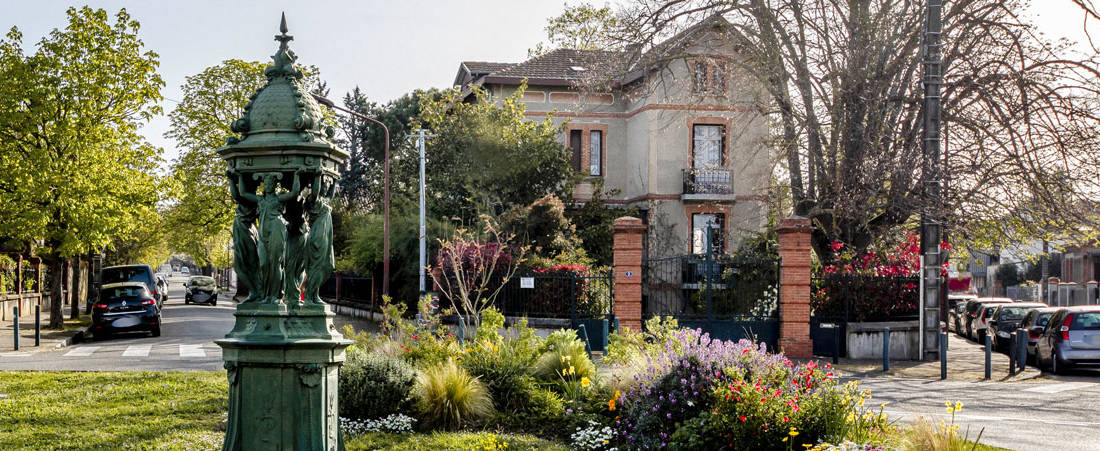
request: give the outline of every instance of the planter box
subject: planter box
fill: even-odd
[[[846,333],[847,357],[854,359],[882,359],[884,329],[888,327],[890,331],[890,360],[919,360],[919,321],[896,321],[894,322],[880,322],[848,323]]]

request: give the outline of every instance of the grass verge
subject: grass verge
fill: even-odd
[[[0,399],[0,450],[136,449],[165,450],[200,450],[220,448],[224,433],[219,429],[227,408],[227,383],[222,372],[0,372],[0,393],[7,396]]]

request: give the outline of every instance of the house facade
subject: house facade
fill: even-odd
[[[527,86],[522,96],[529,117],[537,121],[550,113],[557,123],[566,123],[562,140],[571,151],[574,169],[586,176],[576,190],[573,202],[585,203],[601,185],[606,203],[637,208],[648,227],[647,255],[657,257],[704,252],[709,245],[718,250],[734,250],[745,233],[759,231],[766,223],[766,190],[770,185],[773,163],[766,143],[770,133],[766,116],[759,107],[762,91],[750,75],[739,72],[730,61],[737,57],[737,45],[722,32],[729,23],[719,19],[698,24],[657,47],[667,56],[616,79],[611,88],[599,90],[581,88],[590,71],[597,70],[603,62],[623,55],[616,52],[558,49],[519,63],[462,62],[454,84],[472,96],[472,85],[481,86],[493,101],[514,94],[525,81]]]

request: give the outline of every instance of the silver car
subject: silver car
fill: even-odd
[[[1041,366],[1049,367],[1053,373],[1059,374],[1076,365],[1100,365],[1100,306],[1092,305],[1061,308],[1052,315],[1037,343],[1037,359]]]

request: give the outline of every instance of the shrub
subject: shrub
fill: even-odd
[[[418,410],[426,424],[451,429],[484,419],[493,412],[492,400],[487,389],[479,380],[457,365],[454,360],[448,360],[445,364],[424,369],[417,376],[413,391]]]
[[[378,419],[394,414],[408,412],[411,405],[409,394],[415,380],[416,374],[414,369],[401,359],[357,350],[347,353],[347,359],[339,373],[339,391],[340,399],[339,408],[341,415],[361,419]]]
[[[520,407],[521,393],[535,382],[529,371],[533,358],[523,354],[508,342],[497,344],[486,337],[473,346],[459,359],[463,367],[485,384],[491,395],[497,409],[506,410],[515,410]]]
[[[535,434],[546,437],[560,436],[565,429],[569,416],[566,412],[565,402],[559,394],[549,389],[541,387],[532,381],[525,389],[515,395],[519,406],[516,410],[498,415],[496,422],[501,426],[510,430]]]
[[[558,382],[562,378],[569,380],[579,380],[585,377],[591,378],[595,376],[595,366],[588,356],[584,343],[578,339],[575,331],[562,329],[553,333],[545,339],[543,350],[534,367],[534,374],[542,380]]]

